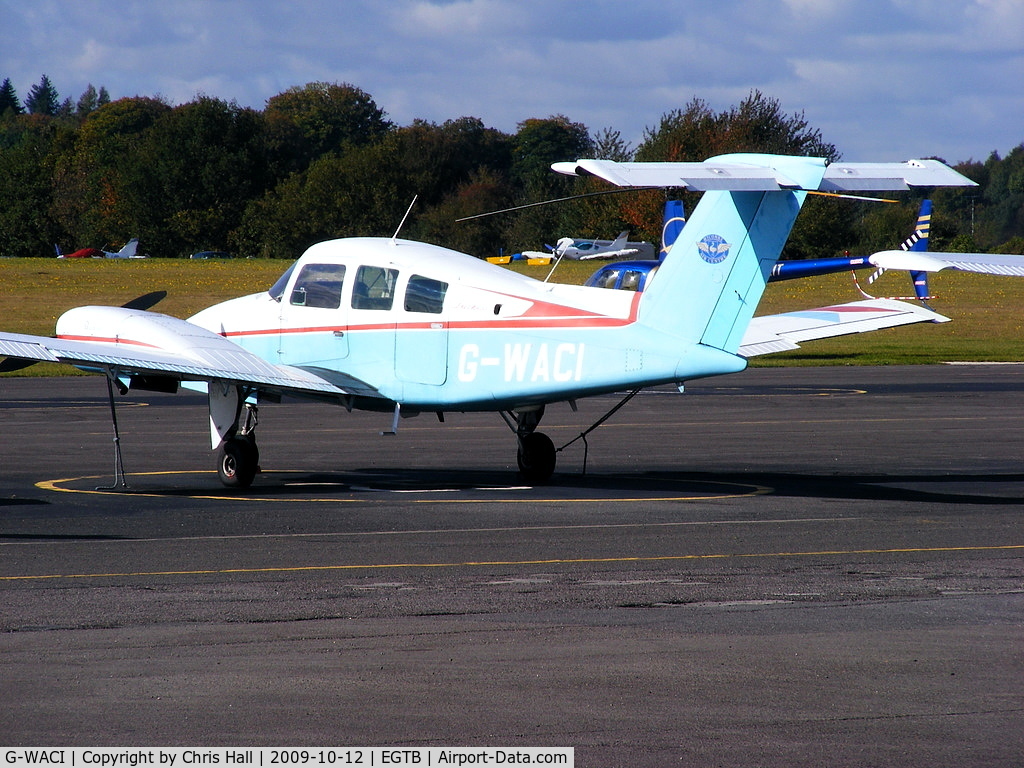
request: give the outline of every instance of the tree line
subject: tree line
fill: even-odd
[[[587,157],[645,161],[698,160],[726,152],[752,151],[840,158],[840,152],[799,114],[785,114],[778,101],[755,90],[737,105],[718,112],[699,98],[663,114],[634,148],[611,127],[595,131],[562,115],[524,119],[513,134],[490,128],[475,116],[396,126],[367,93],[352,84],[315,82],[285,90],[257,110],[205,95],[175,107],[160,98],[139,96],[111,100],[105,88],[88,87],[78,100],[62,99],[46,75],[21,103],[8,78],[0,87],[0,256],[46,256],[55,248],[114,247],[139,236],[142,252],[155,257],[184,257],[197,250],[224,250],[240,256],[294,258],[315,241],[348,236],[392,236],[413,198],[417,200],[400,235],[486,256],[538,248],[563,236],[610,237],[627,228],[632,238],[658,242],[665,196],[681,194],[689,211],[698,197],[675,189],[604,195],[459,222],[465,217],[540,201],[602,191],[608,187],[598,180],[561,177],[549,171],[551,162]],[[982,186],[971,190],[936,190],[932,236],[938,248],[1024,253],[1024,148],[1022,144],[1005,156],[953,166]],[[912,227],[920,195],[906,192],[897,206],[815,197],[808,201],[784,253],[785,258],[815,258],[894,247]]]

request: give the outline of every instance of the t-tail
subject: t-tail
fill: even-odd
[[[707,190],[671,247],[670,253],[642,297],[638,312],[638,322],[706,346],[735,354],[805,198],[804,189],[818,189],[826,166],[823,159],[756,155],[734,155],[708,160],[756,165],[779,174],[797,189],[734,191],[714,189]]]
[[[620,163],[598,159],[553,164],[554,171],[574,175],[597,176],[617,186],[682,188],[705,192],[639,302],[637,322],[655,332],[735,355],[808,192],[839,193],[906,189],[922,186],[975,186],[973,182],[937,160],[913,160],[903,163],[828,163],[826,159],[762,154],[734,154],[712,158],[702,163]]]

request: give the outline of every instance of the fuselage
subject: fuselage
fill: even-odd
[[[742,360],[701,349],[679,338],[637,323],[640,295],[538,281],[458,252],[417,242],[376,238],[354,238],[323,242],[309,248],[270,291],[218,304],[191,317],[189,321],[222,335],[272,363],[303,367],[329,379],[332,372],[359,380],[408,410],[480,410],[515,409],[631,387],[644,386],[741,369]]]

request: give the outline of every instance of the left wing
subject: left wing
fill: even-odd
[[[800,342],[876,330],[921,322],[949,322],[948,318],[924,307],[889,299],[874,299],[826,307],[752,318],[737,354],[747,358],[759,355],[798,349]]]
[[[130,378],[142,383],[155,379],[170,382],[205,382],[218,381],[249,386],[265,392],[313,395],[356,395],[381,397],[375,388],[347,376],[344,387],[313,372],[286,365],[275,365],[251,353],[224,337],[181,319],[157,313],[118,307],[80,307],[64,314],[58,324],[56,338],[0,332],[0,355],[19,359],[70,364],[87,370],[106,371],[119,378]]]

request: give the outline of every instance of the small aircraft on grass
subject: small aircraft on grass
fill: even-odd
[[[92,248],[86,248],[75,251],[69,254],[64,254],[60,249],[59,245],[55,245],[55,249],[57,258],[67,259],[78,258],[125,258],[129,259],[144,258],[142,255],[138,255],[137,251],[139,243],[139,238],[132,238],[118,251],[106,251],[102,249]]]
[[[534,251],[523,251],[522,256],[528,258],[565,258],[571,260],[586,260],[620,258],[628,256],[635,256],[641,253],[641,248],[646,247],[653,254],[650,244],[638,243],[628,243],[628,231],[622,231],[614,241],[578,239],[567,237],[560,238],[554,247],[546,246],[551,249],[549,253]]]
[[[743,371],[747,356],[796,347],[789,314],[760,320],[762,333],[753,348],[742,342],[773,268],[807,193],[974,185],[965,177],[935,160],[874,164],[828,163],[822,158],[738,153],[695,163],[620,163],[590,160],[554,164],[556,172],[596,175],[618,185],[682,187],[705,192],[647,290],[637,293],[542,282],[445,248],[397,238],[349,238],[318,243],[307,250],[268,291],[220,303],[184,320],[149,311],[145,296],[125,307],[78,307],[59,317],[54,338],[0,332],[0,355],[19,360],[62,362],[105,375],[113,414],[115,388],[174,392],[181,386],[207,390],[212,441],[220,480],[229,487],[248,487],[260,467],[255,433],[258,404],[298,396],[392,415],[389,433],[397,432],[400,417],[470,411],[499,412],[516,437],[518,469],[528,482],[544,482],[555,470],[557,448],[538,428],[547,406],[599,394],[627,391],[622,400],[584,434],[595,428],[642,388]],[[825,308],[799,327],[800,339],[838,335],[916,322],[947,320],[924,307],[882,299]],[[113,417],[118,467],[122,456]]]

